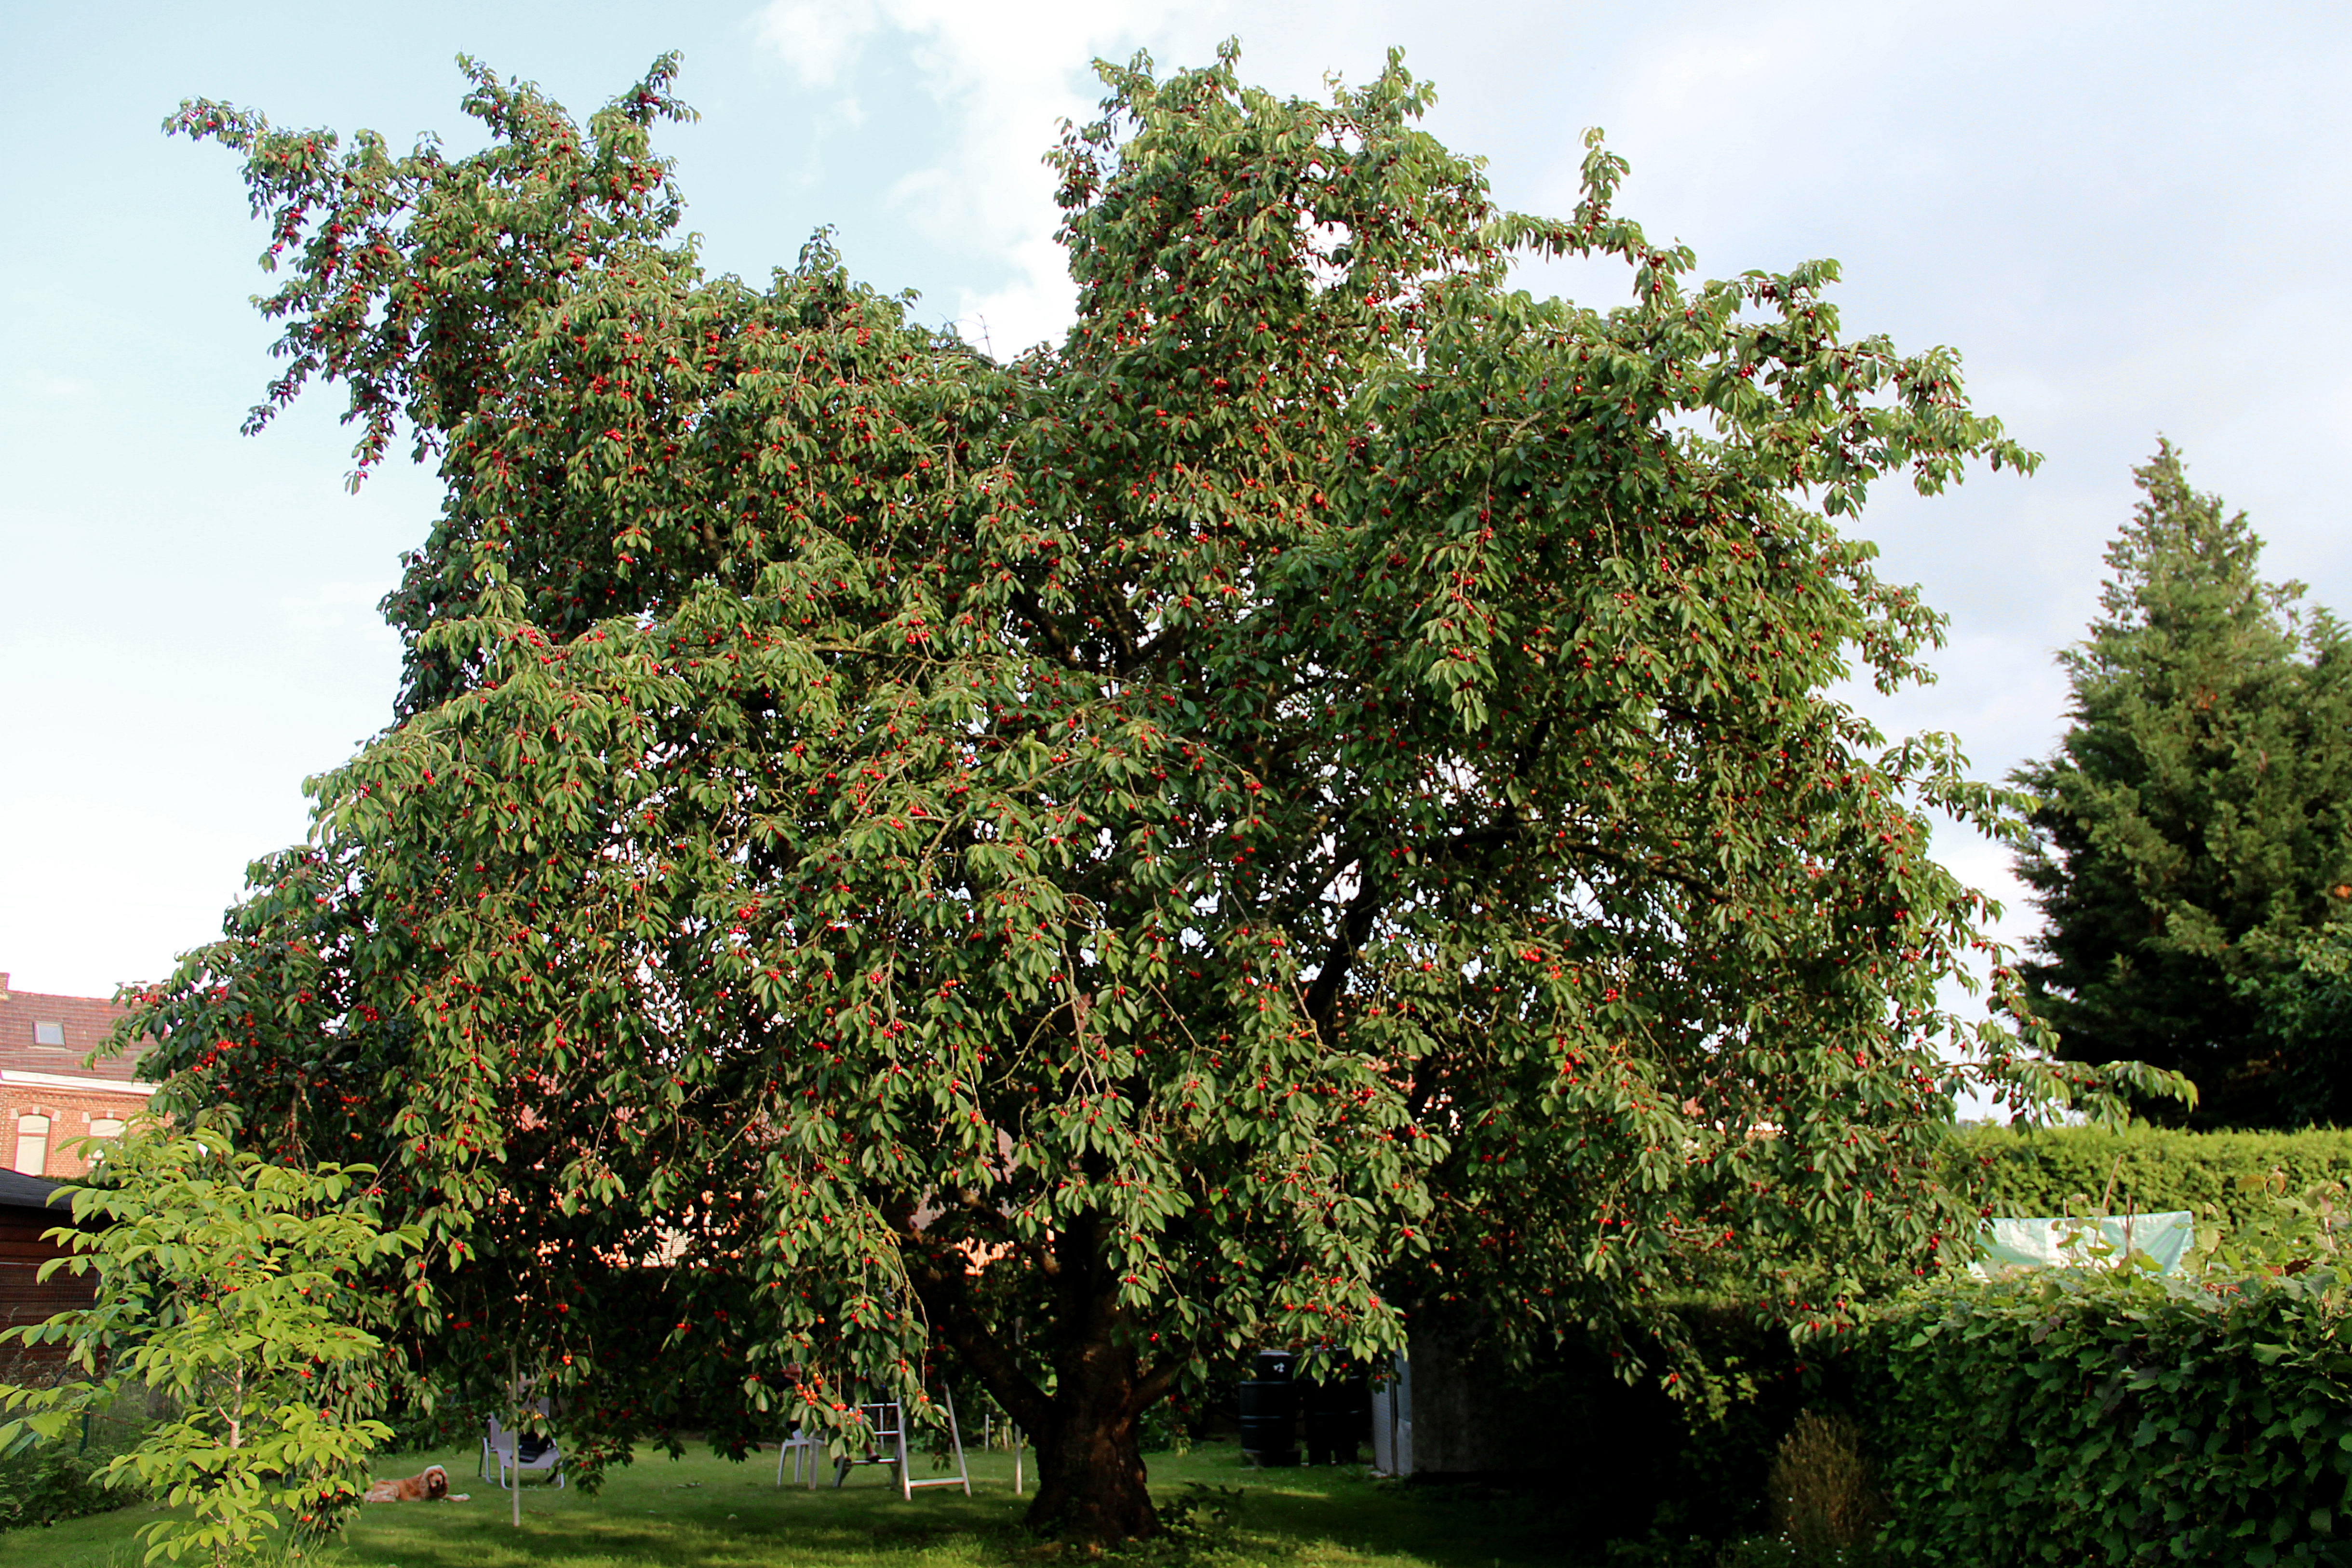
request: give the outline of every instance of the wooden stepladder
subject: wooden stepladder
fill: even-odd
[[[902,1498],[910,1499],[915,1489],[959,1484],[968,1497],[971,1493],[971,1482],[951,1391],[943,1391],[956,1470],[954,1475],[913,1479],[908,1460],[908,1435],[901,1404],[895,1400],[863,1403],[858,1406],[868,1428],[866,1452],[843,1454],[835,1459],[835,1488],[843,1485],[852,1465],[880,1464],[895,1466]],[[780,1453],[779,1479],[780,1485],[783,1457]],[[814,1485],[813,1466],[809,1484]]]

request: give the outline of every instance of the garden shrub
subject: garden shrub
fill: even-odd
[[[2091,1212],[2105,1197],[2110,1212],[2185,1209],[2232,1228],[2268,1219],[2273,1191],[2298,1192],[2322,1182],[2352,1182],[2352,1132],[2329,1129],[2297,1132],[2198,1132],[2134,1125],[2116,1131],[2085,1126],[2029,1130],[1988,1126],[1963,1129],[1956,1142],[1948,1183],[1996,1214],[2031,1216]]]
[[[356,1507],[368,1480],[368,1458],[392,1433],[375,1416],[385,1405],[383,1343],[362,1325],[382,1311],[361,1284],[366,1267],[417,1247],[415,1229],[383,1230],[373,1209],[372,1166],[280,1167],[236,1148],[226,1126],[138,1123],[110,1148],[101,1185],[70,1187],[76,1228],[57,1230],[73,1250],[41,1269],[96,1276],[90,1303],[0,1334],[0,1343],[63,1343],[78,1376],[28,1387],[0,1385],[0,1454],[80,1446],[76,1429],[136,1397],[167,1400],[170,1411],[96,1471],[111,1489],[156,1495],[178,1511],[140,1531],[152,1556],[208,1555],[217,1568],[249,1558],[286,1523],[305,1540],[326,1535]]]
[[[1879,1480],[1893,1514],[1882,1542],[1891,1562],[1943,1564],[2206,1563],[2352,1563],[2352,1519],[2345,1518],[2352,1473],[2352,1358],[2343,1343],[2347,1275],[2331,1263],[2288,1271],[2168,1279],[2137,1269],[2035,1271],[1981,1281],[1953,1275],[1927,1285],[1878,1317],[1863,1333],[1853,1354],[1857,1390],[1874,1423]]]
[[[1808,1410],[1800,1415],[1773,1458],[1769,1476],[1771,1516],[1778,1536],[1790,1546],[1799,1563],[1826,1565],[1853,1561],[1874,1542],[1885,1510],[1874,1486],[1858,1425],[1845,1413]]]
[[[119,1509],[145,1495],[140,1489],[108,1485],[100,1476],[118,1456],[135,1448],[150,1424],[150,1401],[136,1388],[105,1410],[93,1413],[85,1428],[68,1441],[45,1445],[20,1443],[0,1456],[0,1530],[48,1525]]]
[[[1654,1383],[1635,1396],[1664,1404],[1672,1414],[1660,1424],[1676,1440],[1672,1468],[1662,1472],[1665,1504],[1654,1510],[1655,1523],[1720,1538],[1750,1528],[1767,1513],[1768,1477],[1779,1447],[1807,1404],[1840,1399],[1841,1377],[1833,1349],[1818,1342],[1800,1349],[1783,1328],[1759,1319],[1752,1309],[1727,1301],[1682,1303],[1671,1310],[1695,1355],[1678,1368],[1681,1380],[1697,1381],[1700,1386],[1676,1398]]]
[[[0,1530],[46,1525],[109,1511],[121,1506],[126,1499],[107,1490],[95,1476],[96,1468],[86,1455],[60,1448],[34,1448],[0,1458]]]
[[[1801,1351],[1729,1301],[1685,1304],[1675,1313],[1711,1374],[1707,1398],[1669,1401],[1652,1379],[1628,1389],[1595,1360],[1580,1387],[1549,1390],[1580,1421],[1609,1432],[1613,1461],[1591,1490],[1612,1502],[1606,1527],[1625,1563],[1777,1564],[1825,1560],[1796,1541],[1795,1520],[1778,1505],[1790,1477],[1765,1475],[1811,1410],[1853,1409],[1874,1436],[1880,1493],[1901,1512],[1888,1560],[1966,1564],[2044,1562],[2341,1562],[2352,1566],[2347,1452],[2294,1424],[2316,1421],[2343,1436],[2347,1381],[2335,1374],[2336,1279],[2352,1278],[2341,1257],[2352,1133],[2198,1133],[2138,1127],[1962,1130],[1949,1179],[1994,1214],[2052,1214],[2186,1208],[2199,1215],[2200,1285],[2093,1273],[2026,1276],[1990,1284],[1952,1277],[1887,1304],[1850,1345],[1816,1340]],[[2116,1496],[2158,1500],[2147,1519],[2106,1519],[2099,1534],[2074,1512],[2015,1500],[2077,1486],[2076,1511],[2112,1480]],[[2223,1526],[2175,1533],[2161,1514],[2167,1499],[2195,1512],[2237,1499],[2246,1511]],[[2169,1418],[2164,1356],[2189,1357],[2207,1382]],[[2199,1473],[2204,1452],[2182,1454],[2183,1432],[2233,1443],[2231,1420],[2249,1422],[2250,1451],[2213,1451],[2214,1478]],[[2273,1499],[2263,1479],[2301,1461],[2322,1467]],[[2110,1457],[2084,1458],[2084,1441],[2121,1445],[2128,1468],[2109,1475]],[[2060,1388],[2093,1385],[2093,1408],[2070,1412]],[[2302,1509],[2279,1544],[2269,1540],[2274,1511]],[[1867,1561],[1867,1547],[1828,1546],[1832,1560]],[[1766,1525],[1764,1499],[1776,1500],[1769,1536],[1743,1534]],[[2117,1403],[2101,1416],[2116,1375]]]

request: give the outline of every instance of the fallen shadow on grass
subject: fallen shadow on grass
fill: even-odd
[[[883,1475],[855,1476],[844,1490],[772,1486],[773,1461],[737,1466],[707,1455],[675,1463],[650,1454],[612,1474],[600,1495],[529,1486],[520,1531],[509,1526],[509,1497],[492,1483],[477,1484],[468,1455],[404,1456],[403,1466],[436,1458],[463,1477],[471,1501],[371,1507],[328,1557],[336,1568],[1009,1568],[1087,1563],[1108,1568],[1223,1568],[1308,1562],[1321,1568],[1604,1568],[1610,1553],[1581,1539],[1557,1490],[1403,1483],[1377,1479],[1360,1468],[1247,1471],[1229,1444],[1150,1458],[1154,1490],[1171,1529],[1163,1537],[1108,1554],[1035,1535],[1021,1526],[1026,1500],[1011,1495],[1009,1459],[993,1454],[974,1464],[975,1496],[937,1490],[906,1501]],[[0,1553],[15,1568],[77,1568],[100,1560],[153,1514],[136,1510],[30,1533],[60,1549],[76,1534],[79,1550]],[[121,1554],[121,1568],[135,1568],[136,1549]]]
[[[1597,1521],[1572,1498],[1538,1482],[1517,1485],[1410,1482],[1376,1478],[1359,1466],[1315,1469],[1238,1472],[1232,1529],[1202,1531],[1185,1555],[1205,1561],[1276,1563],[1313,1546],[1334,1545],[1372,1560],[1430,1564],[1430,1568],[1494,1568],[1497,1564],[1542,1564],[1554,1568],[1607,1561]]]

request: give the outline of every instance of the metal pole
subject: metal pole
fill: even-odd
[[[521,1412],[521,1398],[515,1349],[510,1340],[509,1350],[509,1390],[515,1421],[508,1435],[510,1446],[510,1462],[508,1468],[510,1480],[511,1510],[511,1526],[520,1531],[520,1444]]]

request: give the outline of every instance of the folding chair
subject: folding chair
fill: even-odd
[[[505,1429],[496,1416],[488,1418],[480,1454],[480,1475],[488,1479],[493,1459],[498,1466],[498,1480],[502,1489],[519,1485],[522,1475],[530,1471],[549,1474],[557,1488],[567,1484],[561,1469],[561,1452],[551,1440],[541,1453],[527,1459],[518,1459],[520,1434]]]

